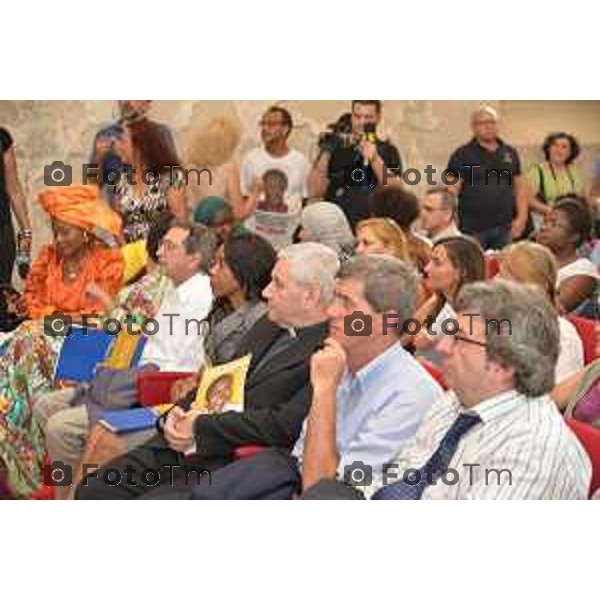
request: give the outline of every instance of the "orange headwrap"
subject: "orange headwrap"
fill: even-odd
[[[92,185],[72,185],[68,186],[51,187],[39,194],[40,201],[45,211],[53,218],[75,226],[88,231],[109,246],[115,246],[121,231],[121,218],[116,212],[112,210],[100,196],[98,188]]]

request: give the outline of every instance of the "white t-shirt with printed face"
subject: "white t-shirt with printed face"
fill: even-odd
[[[307,180],[310,169],[310,165],[305,155],[296,150],[292,149],[284,157],[272,157],[262,146],[252,150],[243,158],[241,172],[241,190],[244,195],[249,194],[255,179],[261,179],[265,172],[274,169],[284,172],[288,181],[288,185],[284,199],[285,207],[276,211],[272,210],[267,206],[263,205],[263,198],[259,199],[255,212],[246,220],[245,225],[249,230],[261,235],[270,241],[277,250],[292,243],[293,235],[300,223],[300,213],[302,209],[302,199],[307,196]]]
[[[302,198],[298,196],[291,196],[289,195],[284,198],[285,210],[270,210],[262,198],[258,201],[256,210],[245,222],[245,227],[251,231],[267,239],[277,251],[293,243],[293,235],[300,224],[300,218],[302,207]]]
[[[287,195],[303,198],[307,196],[307,181],[310,170],[310,164],[306,156],[300,151],[292,149],[285,156],[275,157],[269,154],[264,147],[257,147],[246,154],[242,160],[241,173],[241,190],[243,195],[249,195],[254,181],[261,178],[267,170],[277,169],[284,172],[288,180]]]

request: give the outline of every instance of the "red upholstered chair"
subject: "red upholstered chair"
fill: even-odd
[[[595,331],[596,325],[595,321],[581,317],[570,315],[566,316],[567,320],[574,325],[582,341],[584,350],[584,363],[586,365],[592,362],[597,358],[596,353],[596,333]]]
[[[486,275],[487,279],[492,279],[498,274],[500,267],[500,261],[498,257],[493,255],[492,256],[486,255],[485,257],[486,271]]]
[[[166,404],[170,402],[171,389],[176,382],[182,379],[191,377],[191,373],[150,371],[151,372],[142,372],[138,374],[137,381],[138,399],[140,404],[144,406],[154,406],[162,404]]]
[[[600,430],[586,423],[572,419],[567,419],[567,424],[575,434],[586,451],[590,459],[592,466],[592,477],[589,494],[590,498],[600,487]]]
[[[175,382],[183,378],[189,377],[190,373],[168,372],[148,372],[139,374],[137,382],[139,403],[145,406],[153,406],[169,402],[171,389]],[[237,448],[234,455],[236,460],[253,456],[265,448],[258,445],[250,445]]]
[[[447,392],[448,388],[444,380],[441,372],[438,368],[428,361],[421,361],[423,366],[442,388],[444,390]]]

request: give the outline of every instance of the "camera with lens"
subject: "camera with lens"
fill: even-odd
[[[351,113],[345,113],[335,122],[327,125],[327,130],[319,135],[318,142],[318,146],[321,152],[326,152],[331,153],[340,148],[355,146],[361,140],[352,131]]]

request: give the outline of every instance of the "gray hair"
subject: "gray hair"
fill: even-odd
[[[454,307],[457,312],[477,313],[486,323],[487,351],[488,358],[514,370],[514,386],[517,391],[529,397],[536,397],[550,392],[554,386],[555,368],[559,353],[560,337],[557,313],[544,292],[537,285],[500,281],[474,283],[464,286],[458,296]],[[499,326],[503,321],[508,327]]]
[[[338,279],[352,279],[364,283],[364,296],[369,305],[378,313],[393,312],[399,314],[399,322],[403,323],[414,316],[418,281],[418,277],[413,266],[402,260],[388,255],[362,255],[352,258],[343,264],[338,274]]]
[[[336,252],[330,248],[322,244],[314,242],[304,242],[286,247],[279,251],[278,258],[287,260],[289,264],[289,274],[293,281],[302,286],[318,286],[320,294],[320,302],[328,305],[334,298],[335,278],[340,265]]]
[[[453,194],[445,187],[438,186],[428,189],[426,192],[426,196],[439,195],[441,200],[441,208],[451,210],[452,214],[455,214],[457,210],[457,197]]]
[[[341,208],[332,202],[324,201],[319,201],[305,207],[301,213],[300,220],[302,228],[306,230],[310,235],[312,241],[321,243],[335,250],[338,255],[344,250],[353,248],[354,244],[354,236],[344,213]]]
[[[498,119],[498,112],[492,107],[488,105],[482,105],[472,112],[471,119],[472,121],[477,117],[484,115],[491,116],[496,122]]]
[[[187,221],[179,220],[174,220],[170,225],[170,229],[175,228],[183,229],[188,232],[188,236],[185,240],[183,245],[187,255],[199,253],[200,257],[199,271],[203,272],[207,272],[214,258],[217,246],[217,239],[215,233],[206,226],[201,224],[191,223]]]

